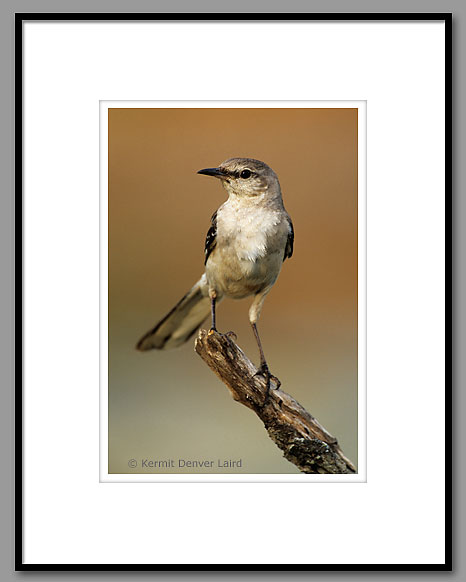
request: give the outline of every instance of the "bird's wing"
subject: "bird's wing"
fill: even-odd
[[[284,256],[283,261],[287,258],[291,258],[292,254],[293,254],[294,236],[294,232],[293,225],[292,221],[290,217],[288,217],[288,223],[289,229],[287,241],[286,243]]]
[[[217,227],[217,211],[211,216],[211,225],[207,233],[205,243],[205,247],[204,249],[205,259],[204,263],[205,265],[210,255],[214,249],[216,245]]]

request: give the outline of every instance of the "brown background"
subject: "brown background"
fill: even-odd
[[[282,385],[338,439],[345,453],[357,463],[357,109],[204,109],[109,109],[109,473],[163,472],[190,472],[186,470],[129,469],[128,459],[159,459],[242,459],[242,473],[298,473],[297,469],[283,458],[253,413],[232,400],[228,391],[193,351],[193,341],[174,351],[138,353],[134,348],[139,337],[158,321],[202,274],[204,240],[211,215],[227,196],[217,179],[196,175],[198,169],[215,166],[230,157],[255,157],[268,163],[279,175],[286,207],[294,222],[295,250],[292,259],[285,262],[280,277],[265,302],[258,326],[271,371],[281,379]],[[239,344],[254,361],[258,361],[257,348],[247,319],[250,299],[240,301],[224,300],[218,308],[218,330],[235,330]],[[195,472],[230,472],[221,469]]]

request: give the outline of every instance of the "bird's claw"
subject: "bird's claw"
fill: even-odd
[[[263,376],[266,382],[266,398],[268,397],[271,387],[270,380],[273,380],[276,384],[276,388],[274,388],[278,390],[280,388],[281,384],[280,380],[275,376],[271,374],[267,364],[262,364],[258,369],[254,376],[260,375]]]
[[[237,336],[235,332],[231,331],[230,331],[225,334],[230,340],[235,341],[237,340]]]
[[[276,384],[276,389],[278,390],[281,386],[281,382],[276,376],[272,375],[270,375],[270,379],[274,380]]]

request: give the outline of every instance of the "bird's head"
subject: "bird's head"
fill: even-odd
[[[215,168],[207,168],[198,171],[198,174],[202,174],[216,177],[220,179],[224,187],[230,195],[241,197],[253,198],[265,193],[276,194],[280,194],[280,187],[277,175],[268,165],[259,160],[248,158],[232,158],[225,161]]]

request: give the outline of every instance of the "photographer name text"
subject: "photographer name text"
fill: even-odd
[[[211,468],[242,468],[243,464],[242,459],[215,459],[217,460],[209,459],[198,460],[190,459],[177,459],[155,460],[146,458],[139,461],[141,462],[136,464],[134,459],[128,464],[134,468],[139,465],[140,468],[153,469],[184,468],[189,469],[196,468],[200,469]]]

